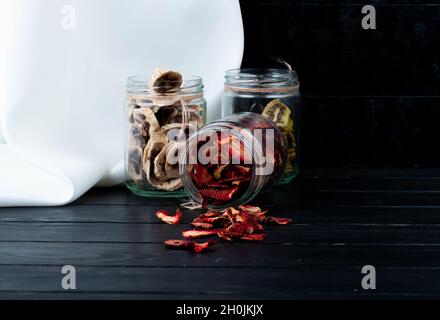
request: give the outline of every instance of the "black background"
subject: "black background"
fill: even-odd
[[[440,167],[440,1],[431,1],[429,5],[419,1],[372,1],[365,3],[354,1],[324,1],[241,0],[245,31],[245,51],[243,67],[281,67],[273,58],[281,58],[289,62],[299,74],[303,99],[301,126],[301,165],[306,168],[329,167]],[[364,30],[360,24],[363,17],[361,10],[364,4],[373,4],[376,8],[377,30]]]

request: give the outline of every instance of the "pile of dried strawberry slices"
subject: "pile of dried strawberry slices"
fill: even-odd
[[[285,225],[292,223],[292,219],[268,216],[267,211],[263,211],[258,207],[247,205],[242,205],[236,209],[231,207],[219,212],[215,211],[209,211],[199,216],[191,222],[193,229],[182,231],[182,239],[168,240],[163,243],[169,248],[174,249],[188,250],[199,254],[218,242],[212,239],[202,243],[195,242],[194,239],[213,237],[225,241],[263,241],[266,237],[264,226],[268,224]],[[182,216],[181,210],[177,209],[174,217],[163,210],[157,211],[156,216],[162,221],[169,224],[181,224]]]

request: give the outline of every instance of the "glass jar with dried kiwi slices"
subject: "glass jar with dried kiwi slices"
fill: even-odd
[[[235,69],[227,71],[225,77],[225,84],[222,102],[222,117],[241,112],[252,112],[260,114],[264,117],[274,122],[277,127],[281,130],[287,145],[287,161],[285,170],[282,177],[277,184],[285,184],[291,181],[298,175],[299,171],[298,163],[299,157],[299,125],[300,109],[301,105],[300,100],[299,84],[297,73],[289,68],[285,69]]]

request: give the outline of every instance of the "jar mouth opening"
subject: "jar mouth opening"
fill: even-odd
[[[241,69],[231,69],[226,71],[225,80],[225,84],[240,87],[275,87],[293,85],[298,82],[298,77],[296,71],[287,69],[282,69],[268,68],[264,69],[252,68],[245,68]]]
[[[258,183],[259,177],[255,174],[257,169],[257,160],[253,157],[257,156],[253,152],[253,146],[252,142],[242,140],[247,151],[253,156],[252,167],[252,177],[249,186],[241,196],[234,200],[227,202],[223,205],[208,205],[208,209],[215,210],[221,210],[230,207],[235,207],[249,202],[256,194],[253,187]],[[189,176],[185,162],[189,157],[191,151],[197,144],[198,133],[195,133],[188,138],[184,151],[182,155],[185,158],[181,158],[179,162],[179,172],[182,179],[183,186],[191,198],[193,198],[198,203],[202,204],[202,199],[199,194],[198,190]],[[205,127],[205,133],[209,131],[217,132],[225,128],[230,129],[230,124],[226,122],[221,124],[217,123],[220,129],[217,129]],[[242,137],[239,131],[231,128],[230,133],[238,138]]]
[[[157,87],[151,87],[149,83],[151,78],[143,76],[136,75],[128,78],[127,82],[127,86],[128,92],[135,93],[148,93],[152,94],[155,89],[161,89]],[[204,87],[202,78],[198,76],[189,75],[183,77],[180,89],[177,93],[182,94],[186,94],[203,91]],[[177,92],[171,92],[169,93],[161,93],[161,95],[175,95]],[[172,84],[174,81],[167,81]],[[177,80],[175,83],[178,84]]]

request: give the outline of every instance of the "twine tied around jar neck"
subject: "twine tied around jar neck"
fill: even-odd
[[[190,112],[188,109],[187,105],[192,101],[203,97],[203,93],[199,93],[190,95],[180,95],[179,92],[169,94],[159,94],[155,93],[151,94],[142,94],[128,93],[127,96],[131,104],[135,104],[144,107],[150,107],[152,103],[153,105],[161,107],[166,106],[176,106],[177,103],[180,102],[180,106],[182,109],[182,124],[188,124],[190,120]]]
[[[151,93],[128,93],[127,96],[130,101],[135,104],[141,105],[145,104],[149,102],[157,106],[164,106],[173,105],[180,101],[185,104],[193,100],[198,99],[203,97],[203,93],[189,94],[182,95],[178,92],[174,93],[163,94]]]
[[[173,71],[164,71],[158,67],[153,74],[149,82],[137,77],[129,78],[129,89],[127,93],[127,98],[130,104],[134,104],[143,107],[160,107],[173,106],[178,109],[181,108],[182,114],[182,124],[189,124],[190,116],[190,112],[188,106],[192,101],[203,98],[203,84],[201,78],[193,76],[184,80],[180,73]]]
[[[227,91],[237,93],[294,93],[299,91],[299,84],[282,87],[263,87],[265,86],[257,87],[245,87],[237,85],[224,84],[224,90]]]

